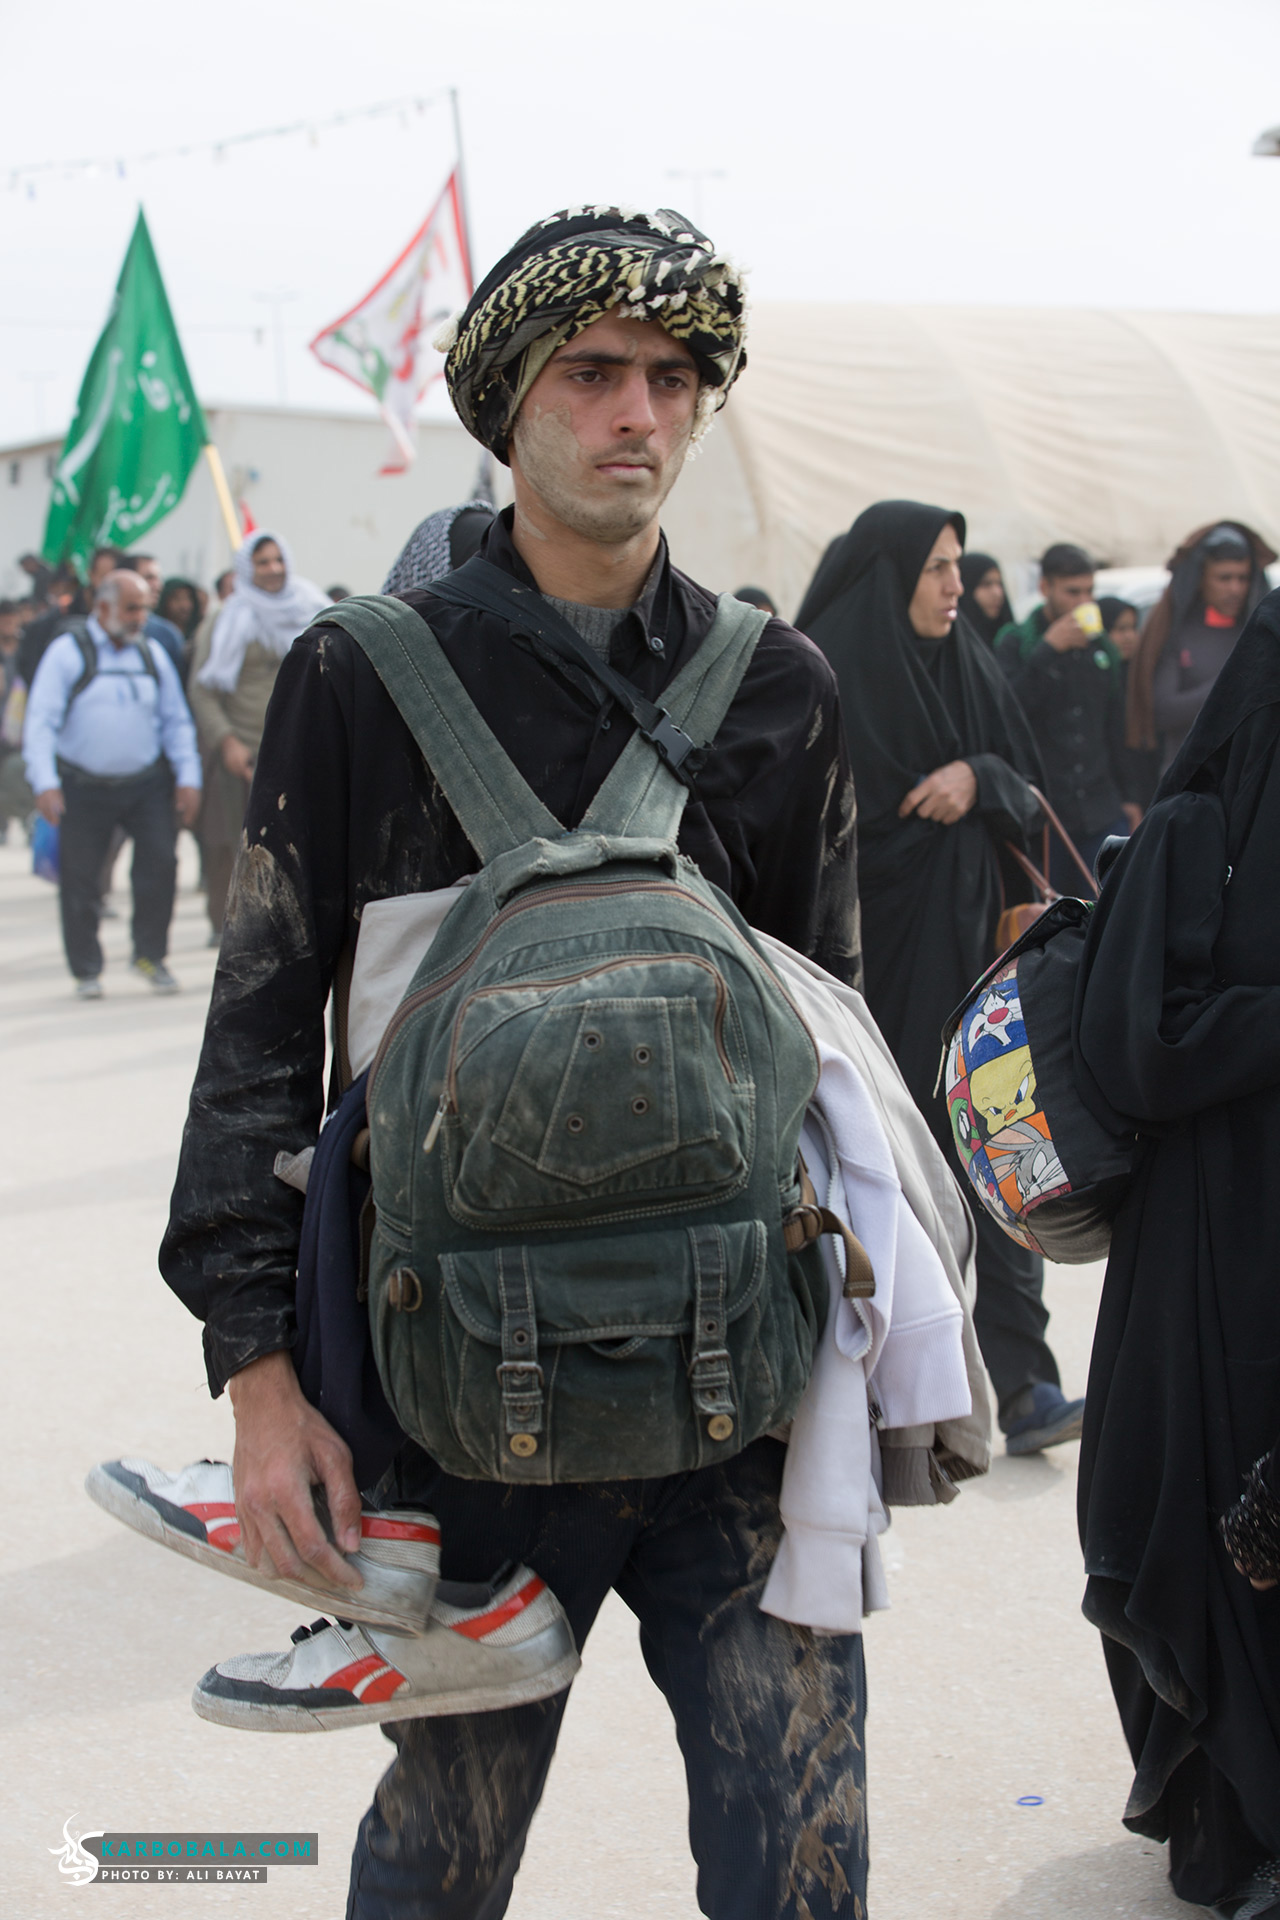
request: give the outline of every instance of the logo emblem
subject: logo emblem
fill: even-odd
[[[84,1832],[77,1838],[70,1831],[73,1814],[64,1822],[63,1833],[65,1845],[61,1846],[47,1849],[58,1857],[58,1871],[74,1885],[83,1886],[92,1882],[99,1873],[100,1861],[84,1849],[82,1843],[86,1837],[100,1837],[101,1830]]]

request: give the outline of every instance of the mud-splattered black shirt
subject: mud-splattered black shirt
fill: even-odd
[[[478,860],[371,665],[345,632],[321,625],[297,641],[282,664],[270,705],[249,803],[160,1264],[166,1281],[204,1325],[205,1358],[212,1391],[255,1358],[293,1345],[295,1272],[303,1199],[273,1173],[275,1156],[314,1144],[324,1111],[325,1009],[343,951],[354,948],[368,901],[444,887],[477,868]],[[684,814],[679,845],[759,929],[779,937],[847,982],[860,984],[853,789],[833,674],[817,647],[776,618],[766,628]],[[631,734],[631,723],[575,673],[572,682],[495,617],[409,591],[404,598],[426,617],[473,701],[526,781],[566,828],[576,825]],[[705,638],[714,617],[715,599],[664,560],[655,589],[613,638],[612,662],[653,700]],[[532,585],[511,540],[509,512],[493,524],[486,558]]]

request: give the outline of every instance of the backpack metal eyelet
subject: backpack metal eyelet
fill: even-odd
[[[567,1117],[566,1124],[566,1129],[570,1134],[577,1135],[581,1134],[585,1128],[585,1123],[581,1115],[575,1113]]]
[[[643,1096],[638,1096],[631,1102],[631,1111],[637,1116],[643,1116],[649,1109],[649,1100]]]

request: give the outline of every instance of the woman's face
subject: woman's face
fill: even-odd
[[[973,599],[987,619],[997,619],[1005,609],[1005,592],[999,568],[991,568],[973,590]]]
[[[270,593],[279,593],[285,584],[286,571],[282,555],[276,541],[268,539],[259,543],[252,553],[253,585],[261,590]]]
[[[1128,608],[1118,616],[1111,630],[1110,637],[1124,661],[1129,661],[1137,651],[1139,639],[1138,617],[1136,611]]]
[[[909,621],[917,636],[923,639],[940,639],[949,636],[954,628],[962,586],[959,563],[963,547],[954,528],[948,523],[941,530],[921,572],[908,608]]]

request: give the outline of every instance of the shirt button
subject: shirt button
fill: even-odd
[[[665,651],[665,644],[663,638],[655,634],[648,636],[647,645],[652,653],[659,656],[663,655]]]

